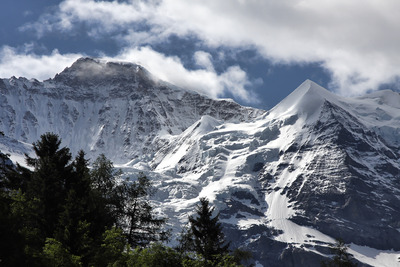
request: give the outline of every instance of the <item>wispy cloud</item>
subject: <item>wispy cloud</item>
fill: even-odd
[[[37,22],[24,28],[35,28],[41,35],[48,31],[57,30],[70,31],[76,24],[83,23],[90,26],[88,31],[93,37],[104,34],[115,35],[125,42],[137,45],[161,41],[172,34],[180,36],[195,35],[210,47],[217,46],[241,47],[249,45],[256,48],[263,57],[274,62],[293,64],[313,62],[320,62],[332,75],[334,87],[343,94],[357,94],[376,88],[382,83],[394,81],[400,74],[398,46],[400,48],[400,17],[398,13],[400,2],[396,0],[379,1],[375,0],[334,1],[306,0],[275,1],[271,0],[190,0],[136,0],[124,1],[65,0],[59,6],[58,13],[45,15]]]
[[[247,88],[251,87],[252,83],[248,78],[246,73],[238,66],[230,66],[222,73],[217,73],[214,69],[212,61],[212,56],[206,52],[202,51],[197,51],[194,55],[195,61],[199,64],[200,69],[191,70],[186,68],[178,57],[171,57],[155,51],[149,47],[136,48],[128,49],[116,57],[109,59],[113,60],[117,59],[123,61],[135,62],[145,67],[149,70],[157,77],[163,80],[184,88],[190,89],[210,96],[216,98],[220,97],[228,93],[239,99],[249,103],[258,103],[257,97]]]
[[[55,49],[50,55],[37,55],[27,50],[20,51],[20,50],[7,46],[0,47],[0,77],[4,78],[8,78],[12,76],[20,77],[33,78],[41,80],[52,78],[57,73],[61,72],[66,67],[72,64],[77,59],[83,55],[77,54],[61,54]]]
[[[151,73],[162,80],[166,81],[178,86],[196,91],[214,98],[220,97],[228,93],[245,102],[259,103],[256,96],[248,88],[253,84],[248,78],[246,73],[238,66],[230,66],[222,73],[217,73],[214,69],[211,55],[203,51],[196,52],[194,56],[199,65],[199,69],[191,70],[186,68],[178,57],[168,57],[161,53],[155,51],[149,47],[127,49],[116,56],[111,58],[104,57],[110,61],[121,61],[134,62],[142,65],[148,69]],[[37,55],[33,53],[28,49],[19,50],[11,47],[5,46],[0,49],[0,77],[7,78],[13,76],[31,78],[42,80],[54,77],[58,73],[71,64],[82,55],[78,54],[60,54],[56,49],[49,55]]]

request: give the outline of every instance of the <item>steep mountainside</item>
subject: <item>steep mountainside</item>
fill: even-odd
[[[177,234],[198,202],[199,197],[207,197],[220,213],[224,228],[233,245],[250,249],[258,266],[319,266],[322,259],[329,254],[328,245],[341,236],[351,246],[349,250],[363,266],[400,266],[400,94],[390,91],[381,91],[358,98],[341,98],[310,81],[306,81],[279,104],[268,112],[240,106],[232,101],[210,99],[194,92],[182,89],[158,80],[139,65],[105,62],[86,58],[79,60],[54,78],[43,82],[14,78],[0,80],[0,130],[6,134],[0,138],[1,151],[11,153],[15,161],[31,148],[26,144],[37,140],[42,132],[51,131],[59,134],[65,145],[71,147],[74,153],[82,147],[92,158],[103,152],[133,178],[138,171],[144,172],[151,178],[158,190],[154,198],[158,211],[168,216],[170,225]]]
[[[400,191],[400,168],[398,144],[400,137],[395,134],[399,128],[399,107],[385,101],[399,95],[389,91],[356,99],[347,99],[336,96],[310,81],[306,81],[289,96],[273,109],[258,118],[241,123],[223,123],[210,117],[205,117],[178,136],[170,144],[159,150],[150,165],[155,173],[166,175],[160,186],[161,191],[159,200],[168,210],[190,212],[194,198],[205,196],[212,199],[221,212],[223,220],[233,236],[238,236],[237,243],[252,248],[263,266],[319,266],[320,254],[330,254],[327,245],[339,237],[352,244],[351,251],[359,261],[376,266],[396,266],[400,241]]]
[[[82,58],[54,78],[42,82],[15,77],[0,80],[0,127],[7,137],[27,143],[35,142],[45,131],[51,131],[60,135],[66,145],[75,153],[80,149],[84,149],[90,156],[94,157],[103,152],[116,163],[123,163],[140,158],[146,159],[172,136],[182,132],[204,115],[210,115],[225,121],[243,121],[263,113],[263,111],[243,107],[230,100],[214,100],[191,91],[182,89],[158,80],[142,67],[134,64],[104,62],[88,58]]]

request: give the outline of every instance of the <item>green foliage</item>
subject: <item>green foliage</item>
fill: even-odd
[[[347,252],[348,247],[344,242],[342,239],[337,239],[335,244],[331,246],[331,250],[334,255],[332,259],[328,261],[325,261],[321,262],[321,266],[324,267],[353,267],[357,266],[357,264],[351,261],[352,257],[352,255]]]
[[[172,266],[177,267],[183,266],[182,263],[182,255],[175,250],[169,247],[167,247],[159,243],[153,243],[150,247],[146,248],[136,248],[131,254],[127,263],[128,266],[135,267],[168,267]]]
[[[45,245],[43,249],[43,256],[46,266],[57,267],[73,267],[82,266],[79,256],[73,255],[64,247],[62,243],[52,238],[46,238]]]
[[[242,266],[235,262],[234,257],[227,254],[223,255],[216,255],[213,260],[205,260],[201,255],[194,253],[189,253],[183,254],[178,252],[178,251],[166,246],[159,243],[153,243],[150,247],[142,249],[143,248],[136,248],[133,252],[129,254],[129,259],[127,262],[127,266],[136,267],[168,267],[172,266],[177,267],[206,267],[210,266],[217,267],[237,267]]]
[[[101,246],[97,251],[94,264],[96,266],[125,266],[129,256],[129,254],[127,251],[128,248],[126,238],[124,237],[121,229],[113,227],[109,230],[106,230],[103,235],[103,238]]]
[[[205,260],[201,255],[195,254],[190,254],[185,258],[183,259],[182,264],[183,267],[239,267],[244,266],[239,263],[237,263],[234,257],[228,254],[220,255],[214,255],[213,259],[211,260]]]
[[[12,229],[16,232],[13,234],[20,236],[22,243],[19,249],[23,251],[27,262],[31,262],[33,266],[40,265],[40,256],[43,244],[44,244],[45,236],[41,229],[43,228],[44,220],[41,216],[43,213],[43,208],[39,199],[35,198],[30,199],[20,190],[16,191],[14,190],[10,192],[10,197],[12,201],[10,207],[11,215],[16,225]]]

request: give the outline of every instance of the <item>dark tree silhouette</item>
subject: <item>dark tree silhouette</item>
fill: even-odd
[[[195,252],[203,256],[206,261],[211,261],[215,260],[215,255],[223,255],[229,252],[228,248],[230,244],[226,242],[225,237],[222,231],[222,227],[219,221],[219,213],[214,217],[212,218],[215,207],[209,207],[209,201],[205,198],[200,198],[200,204],[196,208],[197,217],[195,218],[191,216],[189,217],[190,227],[190,234],[192,237]]]
[[[154,192],[151,181],[145,176],[141,174],[136,181],[124,181],[116,189],[120,203],[119,212],[120,210],[120,221],[121,227],[124,231],[130,245],[134,247],[138,246],[145,247],[153,241],[167,241],[170,232],[163,230],[163,227],[166,222],[166,218],[159,218],[154,215],[153,208],[150,202],[149,198]]]

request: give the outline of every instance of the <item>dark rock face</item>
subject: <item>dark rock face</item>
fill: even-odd
[[[115,83],[123,84],[126,83],[133,83],[137,82],[143,86],[140,87],[148,89],[153,87],[156,83],[154,79],[152,79],[151,74],[146,71],[143,67],[135,64],[126,63],[104,62],[90,58],[80,58],[69,67],[59,74],[56,75],[53,80],[71,87],[81,88],[96,85]]]
[[[212,180],[225,179],[227,187],[216,193],[216,203],[220,203],[220,218],[226,222],[227,234],[235,245],[252,251],[255,261],[265,266],[319,266],[325,255],[331,255],[328,245],[326,237],[341,238],[347,242],[382,250],[399,250],[399,185],[398,174],[400,170],[399,149],[388,143],[379,133],[363,124],[363,121],[341,106],[326,100],[319,107],[315,108],[309,121],[305,114],[280,116],[257,120],[257,126],[250,124],[251,130],[231,129],[224,131],[224,125],[211,133],[194,140],[187,136],[178,142],[173,143],[173,147],[183,145],[187,153],[178,162],[178,174],[183,177],[203,172],[198,178],[205,186],[209,176]],[[319,237],[312,236],[302,239],[302,233],[295,237],[295,230],[308,231],[318,230]],[[290,224],[274,229],[273,221],[286,220],[288,217]],[[287,205],[272,205],[268,196],[277,196],[278,202],[288,201]],[[226,176],[242,177],[248,184],[241,184],[241,178],[229,184]],[[291,211],[287,213],[278,211],[273,215],[268,211],[275,208]],[[236,165],[228,170],[229,159],[234,160]],[[161,152],[162,156],[175,154],[171,150]],[[203,163],[207,160],[213,164]]]
[[[307,142],[299,144],[294,148],[286,151],[281,157],[289,159],[295,156],[300,157],[308,152],[319,149],[321,153],[317,154],[307,166],[308,171],[301,175],[289,186],[284,191],[297,210],[304,210],[303,214],[294,216],[291,220],[297,224],[310,226],[330,236],[343,239],[348,243],[364,245],[384,250],[400,250],[400,233],[397,229],[400,222],[400,195],[399,178],[400,166],[398,148],[389,147],[376,133],[370,131],[359,121],[344,110],[331,103],[326,102],[319,118],[315,124],[308,127],[307,132],[316,138],[309,138]],[[289,168],[288,164],[279,169],[277,174]]]
[[[233,101],[215,100],[161,81],[154,77],[144,68],[136,64],[107,62],[90,58],[81,58],[52,79],[40,82],[23,78],[0,79],[0,118],[0,128],[9,137],[29,143],[36,141],[45,131],[52,131],[60,136],[74,154],[81,149],[87,151],[89,157],[95,158],[99,153],[107,153],[109,158],[116,163],[125,163],[139,157],[148,158],[166,142],[161,136],[179,134],[206,114],[225,121],[238,122],[253,118],[265,112],[264,111],[241,106]],[[82,130],[85,134],[81,135]]]

